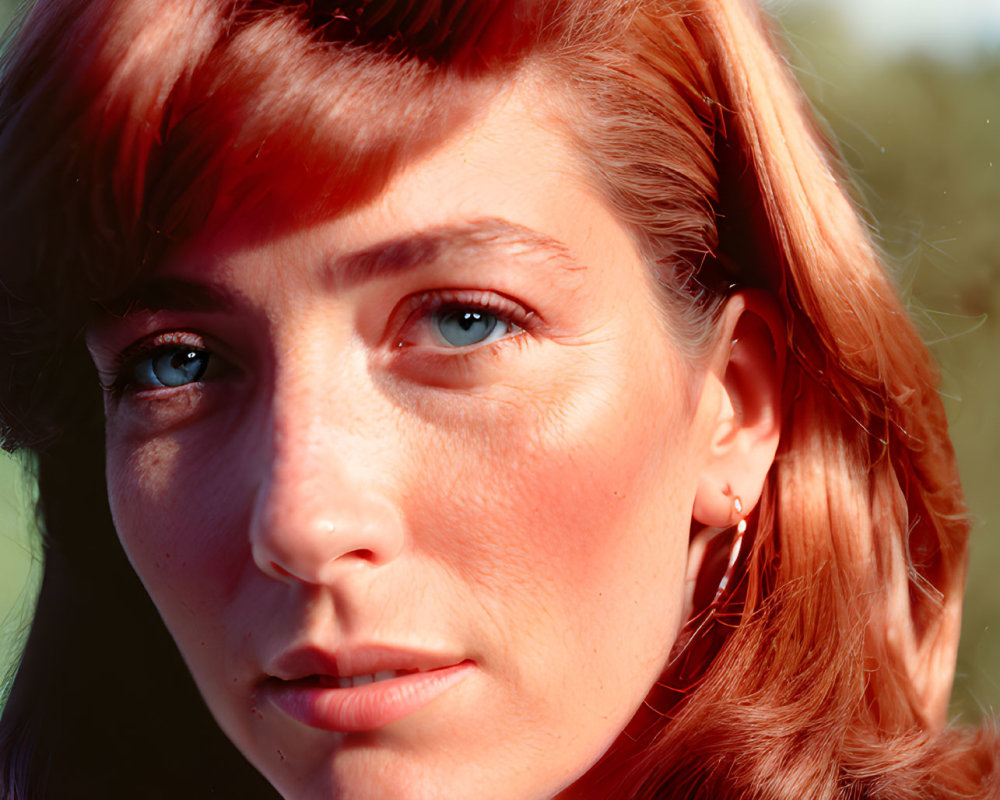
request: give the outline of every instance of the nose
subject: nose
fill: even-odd
[[[250,523],[250,545],[256,566],[267,575],[280,581],[324,585],[334,582],[345,568],[363,566],[380,567],[394,560],[404,546],[404,528],[401,513],[391,498],[391,489],[376,471],[390,456],[374,437],[361,435],[356,431],[339,431],[329,419],[315,418],[313,424],[298,424],[304,418],[293,410],[283,423],[279,418],[272,425],[272,445],[264,458]]]

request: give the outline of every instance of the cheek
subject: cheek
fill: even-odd
[[[617,353],[564,381],[529,396],[522,388],[515,401],[500,404],[474,428],[441,438],[423,450],[429,454],[422,473],[441,476],[443,462],[451,479],[423,483],[410,506],[416,520],[412,527],[422,549],[446,561],[495,619],[516,620],[509,630],[535,632],[531,638],[564,646],[569,641],[576,657],[602,647],[603,641],[634,632],[640,654],[653,660],[663,657],[679,624],[682,580],[695,486],[688,469],[685,405],[672,387],[681,385],[680,368],[652,375],[643,368],[644,360]],[[616,647],[603,647],[602,653],[615,654]]]
[[[181,619],[202,616],[208,605],[233,594],[249,557],[249,544],[245,536],[231,536],[235,521],[247,516],[248,505],[240,501],[234,483],[240,479],[230,458],[195,434],[184,433],[139,442],[109,438],[107,475],[111,510],[119,537],[130,561],[174,633]]]

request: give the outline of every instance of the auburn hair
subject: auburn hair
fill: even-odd
[[[967,553],[968,524],[933,365],[842,182],[837,161],[783,64],[759,10],[744,0],[380,0],[346,4],[330,0],[37,0],[6,49],[0,93],[0,235],[6,249],[0,272],[0,422],[5,446],[33,452],[46,554],[44,582],[27,648],[0,726],[0,792],[5,799],[49,797],[267,796],[270,791],[212,726],[163,627],[115,542],[104,486],[101,393],[82,340],[89,316],[191,236],[242,214],[265,238],[305,219],[337,213],[376,195],[401,165],[433,147],[515,80],[536,80],[552,89],[551,121],[573,142],[581,167],[629,230],[658,282],[668,329],[693,360],[705,354],[726,296],[736,285],[767,289],[782,307],[791,355],[784,382],[782,438],[730,589],[715,599],[712,567],[650,704],[657,720],[628,747],[613,747],[595,769],[601,796],[628,798],[956,798],[1000,796],[1000,751],[992,727],[966,731],[944,725]]]

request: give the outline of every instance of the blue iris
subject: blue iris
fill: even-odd
[[[196,382],[203,376],[208,366],[209,356],[208,352],[190,347],[171,347],[159,349],[136,363],[133,377],[140,385],[148,387],[177,387]]]
[[[495,331],[499,321],[496,316],[480,309],[446,309],[436,312],[433,316],[433,323],[444,342],[457,347],[467,346],[481,343]]]

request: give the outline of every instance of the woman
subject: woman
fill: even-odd
[[[2,91],[5,443],[35,451],[48,558],[37,618],[2,726],[6,797],[254,796],[269,791],[214,732],[110,534],[112,525],[217,723],[248,761],[285,797],[983,797],[1000,795],[997,745],[988,735],[945,727],[965,567],[967,524],[933,369],[757,16],[741,0],[479,3],[53,0],[35,6],[9,52]]]

